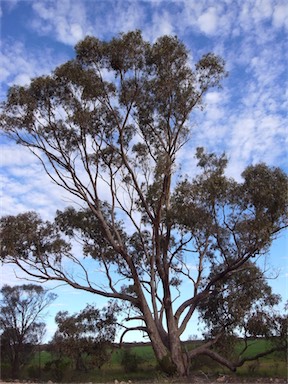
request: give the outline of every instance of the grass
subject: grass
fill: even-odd
[[[116,379],[125,381],[132,380],[154,380],[163,377],[161,373],[157,368],[157,363],[151,345],[139,345],[125,346],[131,348],[131,352],[140,357],[142,362],[139,365],[136,372],[126,373],[121,364],[123,349],[115,349],[112,354],[111,360],[100,369],[96,369],[85,372],[78,372],[70,369],[66,369],[61,381],[70,382],[110,382]],[[262,358],[257,361],[247,362],[237,370],[237,375],[244,377],[260,376],[261,377],[272,377],[287,378],[287,370],[285,357],[275,353]],[[42,351],[36,352],[29,365],[23,373],[23,378],[39,378],[39,362],[41,370],[41,381],[59,381],[52,377],[50,373],[44,370],[45,364],[52,360],[52,356],[49,351],[41,350]],[[231,373],[208,358],[204,358],[196,364],[192,373],[197,374],[200,372],[207,374]],[[252,356],[264,350],[269,347],[269,342],[263,339],[251,340],[249,348],[242,356]],[[236,347],[236,353],[240,353],[244,346],[244,342],[240,340]],[[194,348],[199,345],[199,341],[192,342],[186,345],[189,349]]]
[[[245,362],[245,364],[237,370],[238,374],[243,375],[249,375],[272,376],[270,377],[277,376],[285,378],[287,377],[287,358],[284,353],[275,352],[271,354],[260,358],[256,361]],[[263,339],[258,339],[249,341],[249,348],[244,352],[242,356],[245,357],[253,356],[263,351],[272,347],[271,342],[267,340]],[[240,340],[236,347],[236,352],[239,353],[241,352],[244,346],[244,342]]]
[[[268,349],[271,347],[271,343],[269,340],[261,339],[256,339],[258,340],[251,339],[248,343],[249,346],[247,350],[243,353],[243,357],[248,357],[252,355],[257,355],[255,354],[260,353],[266,349]],[[244,347],[245,346],[244,341],[241,340],[237,343],[236,348],[236,353],[240,353]]]
[[[51,353],[45,350],[41,350],[43,351],[40,351],[40,355],[39,357],[39,352],[36,352],[32,358],[31,361],[30,365],[35,365],[39,364],[39,359],[40,361],[41,367],[44,367],[46,363],[48,363],[52,358]]]

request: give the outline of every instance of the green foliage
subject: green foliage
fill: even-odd
[[[3,240],[5,240],[5,246],[1,247],[1,251],[0,255],[3,262],[9,255],[15,255],[19,259],[28,260],[32,257],[34,263],[38,264],[42,261],[43,262],[53,255],[53,261],[58,264],[61,260],[62,256],[66,254],[70,249],[70,245],[63,240],[53,224],[48,222],[43,222],[39,216],[34,212],[28,212],[19,214],[16,221],[14,216],[1,217],[1,235]]]
[[[57,358],[59,359],[54,359],[46,363],[44,369],[45,372],[49,373],[49,377],[51,374],[51,378],[57,382],[61,382],[66,375],[69,369],[69,361],[66,360],[68,359],[61,358]]]
[[[29,379],[33,379],[33,380],[42,378],[41,377],[41,367],[38,366],[40,365],[29,365],[27,369],[27,376]]]
[[[74,369],[79,370],[87,370],[96,367],[100,368],[111,358],[112,344],[115,338],[116,326],[116,315],[119,308],[111,302],[109,306],[101,311],[91,305],[87,305],[83,310],[76,314],[70,316],[67,312],[58,312],[55,318],[58,328],[50,344],[50,349],[57,358],[54,361],[54,370],[57,370],[64,356],[70,358]]]
[[[8,362],[4,362],[2,358],[0,367],[1,377],[2,381],[4,379],[8,379],[12,377],[12,371],[11,366]]]
[[[247,262],[245,270],[239,270],[237,274],[233,274],[222,280],[216,282],[213,286],[213,292],[208,298],[199,305],[201,316],[211,330],[225,329],[229,332],[236,328],[244,330],[246,335],[251,337],[264,336],[268,337],[271,333],[273,329],[273,306],[279,303],[279,296],[272,294],[271,288],[267,283],[258,267],[252,263]],[[217,275],[218,271],[216,268],[211,274]],[[219,269],[224,268],[220,265]],[[261,319],[261,312],[263,317]]]
[[[56,212],[55,222],[57,233],[63,232],[67,236],[72,239],[79,235],[85,244],[83,247],[83,252],[85,256],[91,256],[97,260],[102,259],[104,255],[109,262],[117,264],[121,264],[118,255],[105,237],[99,219],[90,213],[89,209],[77,211],[72,207],[68,207],[63,212],[59,211]],[[107,224],[111,228],[117,229],[117,231],[121,232],[121,224],[116,219],[107,203],[103,203],[101,207],[102,213]],[[113,218],[111,221],[111,215]]]

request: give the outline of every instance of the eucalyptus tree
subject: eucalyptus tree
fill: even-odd
[[[116,315],[118,311],[118,307],[111,302],[107,307],[100,310],[96,308],[92,305],[88,305],[78,313],[71,315],[66,311],[61,311],[57,313],[55,320],[58,327],[50,344],[50,349],[56,356],[60,360],[68,357],[71,359],[73,366],[76,370],[86,370],[97,367],[100,368],[110,360],[113,349],[113,344],[115,340],[117,324]]]
[[[11,286],[5,285],[0,289],[1,297],[0,319],[1,341],[1,349],[2,361],[7,360],[11,366],[11,371],[13,378],[19,378],[20,370],[23,364],[28,362],[32,352],[35,350],[35,345],[38,345],[42,340],[46,326],[42,319],[43,310],[55,300],[57,295],[46,290],[41,286],[33,284],[26,284],[19,286]]]
[[[110,299],[118,299],[131,308],[122,337],[132,330],[144,331],[150,338],[156,357],[163,369],[183,375],[188,373],[190,359],[199,354],[206,354],[234,371],[239,361],[232,361],[215,350],[215,345],[232,327],[232,322],[210,322],[211,332],[205,343],[196,350],[186,352],[180,339],[197,309],[208,319],[202,305],[213,305],[212,297],[231,299],[230,310],[236,310],[232,303],[234,276],[248,274],[257,257],[266,252],[272,241],[287,224],[287,177],[279,168],[269,168],[263,164],[248,167],[243,174],[243,182],[238,183],[225,176],[226,157],[206,154],[200,147],[197,152],[200,175],[188,175],[186,179],[180,178],[177,159],[180,149],[186,148],[191,137],[191,123],[194,111],[202,107],[203,96],[214,87],[219,87],[227,74],[223,60],[212,53],[206,54],[192,67],[188,50],[177,37],[165,36],[159,38],[154,44],[144,41],[139,30],[115,37],[110,41],[101,41],[94,37],[87,37],[76,45],[76,57],[55,69],[51,75],[35,78],[28,87],[12,86],[2,107],[1,127],[11,139],[28,148],[38,157],[49,177],[83,207],[79,211],[74,206],[57,213],[54,222],[45,222],[33,212],[4,217],[0,223],[3,240],[1,254],[3,260],[17,265],[30,275],[43,281],[56,280]],[[240,316],[250,315],[257,304],[251,299]],[[73,238],[82,243],[82,255],[73,253]],[[232,316],[236,329],[240,322],[238,316]],[[95,263],[95,268],[87,267],[87,258]],[[73,264],[74,274],[66,266]],[[216,317],[224,312],[212,312]],[[183,295],[182,284],[187,284]]]

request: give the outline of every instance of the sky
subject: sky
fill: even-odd
[[[204,53],[213,52],[224,58],[229,75],[224,81],[222,90],[212,90],[205,96],[205,110],[195,115],[192,128],[192,138],[189,146],[180,155],[181,162],[193,171],[195,147],[203,146],[209,151],[220,153],[225,151],[229,159],[227,174],[237,180],[241,180],[241,173],[247,165],[262,162],[288,170],[287,155],[288,67],[288,5],[286,0],[148,0],[144,1],[132,0],[89,0],[33,1],[1,0],[0,18],[1,30],[0,75],[1,79],[0,100],[5,100],[7,90],[12,84],[27,85],[31,78],[50,73],[55,67],[74,57],[74,45],[87,35],[93,35],[101,39],[107,40],[121,32],[142,29],[143,37],[152,43],[163,34],[176,35],[188,46],[192,61],[197,61]],[[1,215],[13,215],[30,210],[36,211],[45,219],[52,219],[56,210],[63,208],[71,203],[68,196],[50,181],[35,157],[25,149],[1,137]],[[48,328],[47,339],[55,332],[54,316],[60,310],[68,310],[72,313],[85,307],[86,303],[96,303],[100,308],[104,300],[61,285],[54,290],[59,295],[46,316]],[[270,281],[275,293],[280,293],[287,301],[288,251],[287,233],[274,243],[266,260],[271,272],[275,270],[279,278]],[[1,266],[1,284],[22,284],[26,281],[15,277],[20,274],[11,267]],[[196,320],[189,329],[187,335],[198,333]],[[139,334],[131,334],[127,341],[139,340]]]

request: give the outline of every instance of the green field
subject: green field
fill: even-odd
[[[73,371],[69,366],[69,362],[67,359],[65,368],[58,368],[53,371],[45,369],[45,365],[51,361],[52,355],[45,350],[40,351],[36,353],[30,363],[22,373],[22,379],[39,379],[43,381],[51,380],[55,382],[61,380],[65,382],[104,382],[118,380],[151,380],[160,379],[165,376],[158,370],[157,365],[152,348],[149,344],[135,344],[133,345],[125,345],[125,348],[129,348],[131,353],[137,357],[138,364],[136,372],[126,372],[121,364],[124,349],[115,348],[112,354],[110,362],[106,364],[100,369],[89,370],[88,372]],[[237,375],[242,377],[272,377],[287,378],[286,357],[282,355],[275,353],[271,355],[261,358],[257,361],[247,362],[237,370]],[[197,375],[202,374],[209,375],[230,374],[230,372],[208,358],[200,357],[198,360],[192,363],[192,370],[191,374]],[[269,346],[267,341],[263,340],[250,341],[250,347],[245,353],[247,357],[263,351]],[[236,346],[236,354],[243,348],[243,342],[239,341]],[[200,341],[187,343],[187,348],[194,348]],[[2,375],[6,367],[2,367]],[[60,377],[56,374],[60,372]]]

